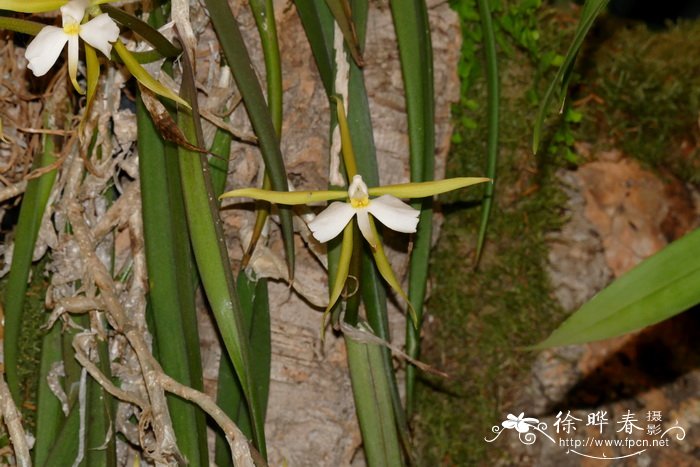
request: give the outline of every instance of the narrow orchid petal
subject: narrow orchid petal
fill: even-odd
[[[369,214],[367,208],[357,209],[357,220],[359,229],[364,237],[373,249],[376,249],[377,245],[377,239],[372,230],[370,226],[369,219]]]
[[[417,183],[409,183],[376,187],[368,189],[370,196],[379,196],[387,194],[392,195],[398,198],[422,198],[432,196],[473,185],[490,181],[492,179],[479,177],[461,177],[442,180]]]
[[[341,202],[333,202],[323,211],[316,216],[308,225],[314,236],[319,242],[324,243],[336,237],[345,227],[350,221],[355,213],[355,211],[349,204]]]
[[[84,94],[84,92],[80,86],[77,81],[77,75],[79,52],[79,37],[76,35],[68,35],[68,70],[69,76],[74,87],[79,94]]]
[[[397,198],[390,195],[384,195],[371,201],[367,209],[374,217],[387,227],[395,231],[406,233],[414,233],[419,220],[420,211],[410,206]]]
[[[113,20],[104,12],[80,27],[80,36],[84,41],[102,52],[105,56],[109,57],[111,52],[112,47],[111,43],[116,41],[119,36],[119,28]]]
[[[25,52],[25,57],[29,62],[28,67],[33,73],[37,77],[45,75],[51,67],[55,64],[69,37],[61,28],[50,26],[45,26],[28,46]]]
[[[64,27],[71,24],[80,24],[84,16],[87,3],[81,0],[73,0],[60,7],[62,18],[62,23]]]

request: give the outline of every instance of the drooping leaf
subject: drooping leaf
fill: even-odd
[[[225,0],[205,0],[215,30],[219,38],[223,52],[229,65],[241,95],[254,131],[257,136],[261,153],[273,187],[276,191],[288,191],[287,177],[277,135],[270,114],[269,110],[250,59],[246,45],[242,37],[237,21],[234,17],[228,4]],[[279,212],[290,280],[294,279],[294,247],[292,213],[290,208],[282,207]]]
[[[619,336],[665,320],[691,307],[700,303],[700,230],[695,230],[644,261],[615,281],[585,304],[565,321],[546,339],[532,348],[536,349],[589,342]]]
[[[486,61],[487,97],[487,163],[486,176],[495,182],[499,146],[499,104],[500,106],[498,68],[495,33],[493,27],[489,0],[478,0],[479,9],[484,40],[484,50]],[[482,253],[494,199],[495,183],[490,183],[485,186],[482,204],[482,214],[477,241],[475,265],[478,265]]]

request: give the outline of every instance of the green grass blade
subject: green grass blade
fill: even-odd
[[[496,43],[489,0],[478,0],[478,4],[481,20],[483,35],[484,51],[486,59],[487,99],[487,130],[488,134],[487,145],[487,165],[486,176],[495,182],[498,156],[499,134],[499,107],[500,103],[499,92],[499,82]],[[494,199],[495,183],[485,185],[484,195],[482,203],[482,214],[476,249],[475,266],[479,263],[483,249]]]
[[[155,328],[154,337],[158,342],[159,360],[165,372],[178,381],[188,386],[196,386],[195,379],[201,384],[201,363],[198,376],[193,376],[190,354],[199,357],[199,345],[197,336],[192,341],[186,337],[186,329],[196,332],[196,312],[193,293],[185,295],[187,289],[192,290],[193,283],[187,263],[189,259],[189,237],[180,235],[183,226],[176,226],[173,218],[176,211],[183,209],[180,191],[174,193],[167,178],[179,175],[166,168],[166,156],[164,144],[140,98],[137,105],[139,163],[145,248],[149,281],[149,295]],[[168,404],[179,447],[183,455],[191,462],[206,462],[206,453],[199,448],[206,445],[200,441],[200,435],[205,435],[204,419],[197,419],[195,406],[173,395],[168,395]]]
[[[557,73],[548,88],[540,104],[539,110],[535,122],[533,133],[532,149],[533,153],[537,153],[541,141],[544,122],[551,105],[553,98],[558,97],[560,101],[563,101],[564,97],[577,55],[583,44],[586,35],[593,25],[596,18],[606,6],[609,0],[586,0],[581,13],[581,17],[572,42]]]
[[[264,419],[258,411],[259,404],[251,374],[249,342],[247,338],[226,248],[221,222],[219,217],[207,164],[202,162],[201,155],[195,152],[178,147],[181,177],[188,223],[194,254],[206,296],[212,309],[220,333],[245,393],[253,421],[256,446],[262,455],[266,457],[264,430]],[[201,129],[198,125],[195,84],[191,66],[186,55],[181,92],[184,98],[192,102],[192,114],[182,111],[178,112],[178,122],[184,134],[191,143],[202,145]]]
[[[380,345],[359,343],[346,336],[345,339],[353,391],[363,442],[367,465],[374,467],[385,466],[399,466],[403,464],[392,404],[389,384],[384,369],[384,360]]]
[[[545,340],[533,347],[537,349],[557,346],[583,343],[622,335],[662,321],[700,303],[700,230],[695,230],[644,261],[615,281],[585,304],[565,321]]]
[[[245,271],[240,271],[237,282],[237,290],[243,315],[244,326],[251,343],[251,353],[255,364],[251,370],[261,406],[260,411],[265,416],[270,382],[271,354],[269,306],[266,280],[253,281],[246,276]],[[217,393],[217,404],[231,417],[246,436],[252,436],[252,430],[249,412],[245,403],[244,393],[229,359],[222,355],[219,368],[219,375]],[[216,442],[216,464],[221,467],[232,465],[228,445],[219,431]]]
[[[423,182],[433,179],[434,165],[434,95],[432,49],[426,3],[422,0],[391,0],[391,5],[394,24],[398,41],[408,116],[411,182]],[[416,314],[415,320],[407,320],[406,335],[406,345],[408,354],[414,358],[418,357],[420,349],[420,331],[428,272],[428,268],[432,230],[432,200],[427,199],[420,203],[421,213],[409,267],[409,302]],[[409,416],[413,413],[414,400],[415,367],[409,365],[407,369],[406,388],[406,411]]]
[[[86,449],[85,458],[87,466],[102,466],[111,467],[117,465],[116,444],[115,431],[116,433],[114,402],[112,396],[90,376],[88,376],[87,387],[87,398],[88,412],[86,442]],[[106,341],[98,339],[97,348],[99,360],[98,366],[104,375],[111,377],[110,359]]]
[[[40,226],[45,210],[56,176],[56,170],[51,170],[40,177],[29,181],[22,202],[15,234],[15,242],[10,271],[8,279],[4,305],[5,319],[4,342],[4,362],[8,386],[17,404],[21,405],[19,389],[19,380],[17,374],[19,337],[29,271],[32,261],[32,257]],[[54,142],[52,136],[44,136],[43,151],[38,154],[34,164],[35,168],[48,166],[56,160],[54,153]]]
[[[260,36],[265,60],[267,88],[267,100],[273,124],[277,138],[281,138],[283,111],[283,96],[280,55],[274,11],[272,0],[251,0],[250,5],[254,15],[258,32]],[[270,208],[269,204],[258,202],[256,206],[256,218],[250,242],[242,260],[242,268],[246,267],[251,257],[269,216]],[[270,177],[266,170],[263,181],[263,189],[269,189],[271,185]]]
[[[42,342],[42,353],[39,374],[39,384],[38,393],[36,431],[35,436],[36,440],[33,449],[33,461],[35,465],[44,465],[48,458],[50,450],[55,442],[65,417],[62,411],[60,402],[50,389],[46,379],[53,364],[61,360],[62,345],[61,340],[61,327],[60,323],[55,323],[45,336]]]
[[[259,145],[273,188],[278,191],[288,191],[288,186],[284,164],[278,140],[269,110],[252,65],[245,43],[242,38],[238,24],[231,11],[227,2],[223,0],[205,0],[213,24],[241,95],[254,131],[258,138]],[[294,277],[294,250],[292,212],[290,208],[281,207],[279,212],[287,258],[290,280]]]
[[[73,465],[78,453],[78,441],[80,422],[79,406],[77,403],[72,406],[68,416],[63,424],[54,444],[46,460],[43,464],[36,464],[45,467],[68,466]]]
[[[294,3],[308,39],[322,82],[328,96],[334,95],[334,63],[333,40],[334,28],[332,15],[325,2],[314,0],[295,0]]]
[[[271,363],[271,342],[268,292],[266,279],[250,280],[242,270],[237,281],[238,286],[237,290],[245,328],[250,340],[251,352],[252,373],[261,406],[260,410],[264,419],[269,394]],[[245,435],[252,437],[251,423],[242,388],[229,358],[224,353],[220,360],[217,395],[217,403],[237,424]],[[214,167],[212,171],[212,182],[214,193],[217,197],[223,192],[230,151],[231,136],[226,132],[219,131],[215,136],[210,152],[217,157],[210,159],[210,167]],[[220,432],[216,432],[215,463],[221,467],[232,465],[228,444]],[[215,178],[216,171],[220,174]]]
[[[380,183],[370,108],[362,70],[355,62],[351,62],[348,87],[348,98],[350,105],[348,110],[347,121],[356,159],[357,169],[369,187],[376,187]],[[368,322],[375,334],[387,342],[391,341],[387,308],[385,286],[370,253],[363,247],[361,259],[360,289]],[[384,369],[392,398],[392,405],[402,445],[407,452],[411,452],[410,433],[399,392],[390,349],[383,347],[381,351],[383,357]],[[353,20],[356,27],[360,49],[364,48],[368,13],[368,1],[353,1]]]
[[[209,164],[213,191],[217,199],[224,191],[228,173],[228,166],[230,155],[230,146],[232,139],[231,134],[221,129],[217,129],[209,152],[214,156],[209,159]]]

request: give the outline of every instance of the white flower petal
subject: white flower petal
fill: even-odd
[[[74,35],[68,35],[68,70],[69,76],[75,88],[80,94],[85,93],[80,87],[77,81],[77,75],[79,52],[79,40],[78,36]]]
[[[323,211],[316,216],[308,225],[314,236],[318,241],[324,243],[336,237],[345,227],[352,218],[355,213],[355,209],[347,203],[341,202],[333,202]]]
[[[69,37],[61,28],[50,26],[45,26],[28,46],[25,52],[25,58],[29,61],[28,68],[32,71],[35,76],[44,76],[55,63]]]
[[[507,420],[502,422],[502,426],[507,429],[512,429],[516,427],[517,423],[516,421],[511,420]]]
[[[62,22],[63,26],[76,23],[80,24],[84,16],[86,7],[87,7],[87,2],[80,0],[73,0],[60,7],[62,18]]]
[[[412,207],[395,197],[390,195],[384,195],[380,197],[371,200],[367,209],[370,213],[384,225],[392,230],[405,233],[411,233],[416,232],[416,227],[419,220],[420,211]]]
[[[362,234],[367,241],[374,250],[377,244],[377,240],[374,236],[369,222],[369,216],[367,208],[357,209],[357,218],[358,226]]]
[[[91,46],[101,51],[105,56],[109,57],[111,52],[112,47],[111,43],[116,41],[119,36],[119,28],[113,20],[104,12],[80,27],[80,37]]]

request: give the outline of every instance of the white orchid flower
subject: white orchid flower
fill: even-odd
[[[308,224],[315,238],[322,242],[327,242],[344,231],[336,279],[324,317],[340,297],[348,274],[353,248],[353,228],[351,221],[356,216],[359,229],[372,247],[372,253],[379,272],[391,287],[407,301],[412,318],[417,325],[416,314],[392,271],[382,245],[377,237],[373,217],[389,228],[399,232],[412,233],[416,231],[420,212],[402,201],[398,198],[424,198],[473,185],[490,181],[488,178],[474,177],[461,177],[444,180],[400,184],[368,188],[360,175],[354,175],[348,190],[305,191],[287,192],[253,188],[241,188],[224,193],[220,198],[236,198],[245,197],[289,206],[307,204],[323,201],[334,201]],[[340,203],[336,200],[348,200]]]
[[[415,233],[420,211],[412,207],[395,197],[387,194],[374,199],[369,199],[369,191],[360,174],[354,176],[348,190],[348,196],[349,202],[333,202],[323,211],[316,216],[308,225],[315,238],[320,242],[324,243],[334,238],[341,233],[347,224],[356,216],[359,229],[366,240],[367,240],[374,249],[377,241],[372,232],[369,219],[370,214],[391,230],[406,233]]]
[[[82,0],[72,0],[60,8],[62,16],[62,27],[48,26],[44,27],[26,49],[25,56],[29,62],[28,68],[32,71],[35,76],[43,76],[56,62],[66,43],[68,44],[68,70],[71,81],[78,92],[84,93],[77,82],[77,73],[79,49],[79,37],[92,47],[99,50],[106,56],[110,56],[112,45],[119,37],[119,28],[113,20],[105,13],[99,15],[85,23],[81,25],[87,6],[87,2]]]

